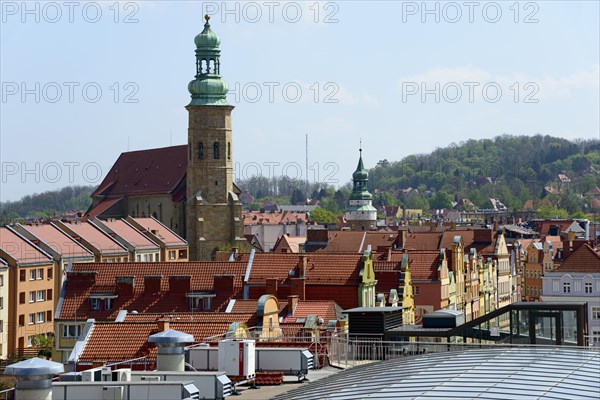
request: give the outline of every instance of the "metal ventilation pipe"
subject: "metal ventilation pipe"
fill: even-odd
[[[189,334],[171,329],[149,336],[148,342],[156,344],[158,348],[157,355],[157,371],[185,371],[185,344],[190,343],[194,341],[194,337]]]
[[[15,391],[15,400],[52,400],[52,377],[56,374],[64,373],[64,368],[63,364],[38,358],[32,358],[7,366],[4,374],[15,376],[17,383]]]

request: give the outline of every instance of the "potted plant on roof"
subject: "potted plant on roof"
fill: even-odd
[[[54,344],[54,336],[47,336],[43,334],[39,334],[34,336],[32,343],[34,347],[38,348],[38,356],[50,360],[52,357],[52,351]]]

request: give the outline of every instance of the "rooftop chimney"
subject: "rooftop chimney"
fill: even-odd
[[[293,316],[296,308],[298,304],[299,300],[299,296],[297,295],[290,295],[287,297],[288,301],[288,314],[291,316]]]
[[[17,384],[15,390],[15,400],[48,400],[52,398],[52,380],[53,375],[63,373],[64,369],[63,364],[38,358],[32,358],[7,366],[4,374],[16,376]]]
[[[190,343],[194,341],[194,337],[189,334],[171,329],[169,329],[150,336],[148,342],[156,344],[158,348],[157,355],[157,371],[176,371],[181,372],[185,371],[185,344]]]
[[[157,320],[157,323],[159,331],[163,332],[169,330],[170,328],[170,322],[169,318],[165,318],[164,316]]]
[[[298,265],[299,275],[298,273],[299,278],[304,278],[306,273],[307,263],[307,255],[302,253],[299,257],[298,263],[297,267]]]
[[[290,278],[290,289],[291,295],[295,295],[298,296],[299,300],[305,300],[305,282],[304,278]]]
[[[278,282],[277,278],[266,278],[265,283],[265,294],[273,295],[273,296],[277,297],[278,283]]]

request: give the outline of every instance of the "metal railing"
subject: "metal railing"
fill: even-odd
[[[13,400],[15,397],[15,387],[11,388],[0,391],[0,399],[3,400]]]
[[[556,345],[508,344],[486,343],[458,343],[395,341],[383,341],[376,337],[356,339],[338,336],[332,336],[328,342],[328,348],[329,362],[334,366],[342,368],[348,368],[377,361],[394,359],[422,354],[489,348],[508,348],[525,347],[548,348],[556,348]],[[576,348],[596,351],[600,350],[596,347],[586,347],[568,346],[568,348]]]

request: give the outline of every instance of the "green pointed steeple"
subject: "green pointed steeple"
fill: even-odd
[[[357,200],[368,200],[372,199],[372,195],[368,191],[368,173],[363,164],[362,155],[362,147],[359,150],[359,159],[358,164],[356,170],[353,174],[353,190],[350,199]]]
[[[207,14],[205,17],[206,22],[203,31],[195,37],[194,41],[196,45],[196,72],[195,79],[189,83],[188,87],[192,100],[189,106],[228,106],[226,95],[228,91],[228,84],[220,78],[220,39],[210,28],[209,20],[210,18]]]

